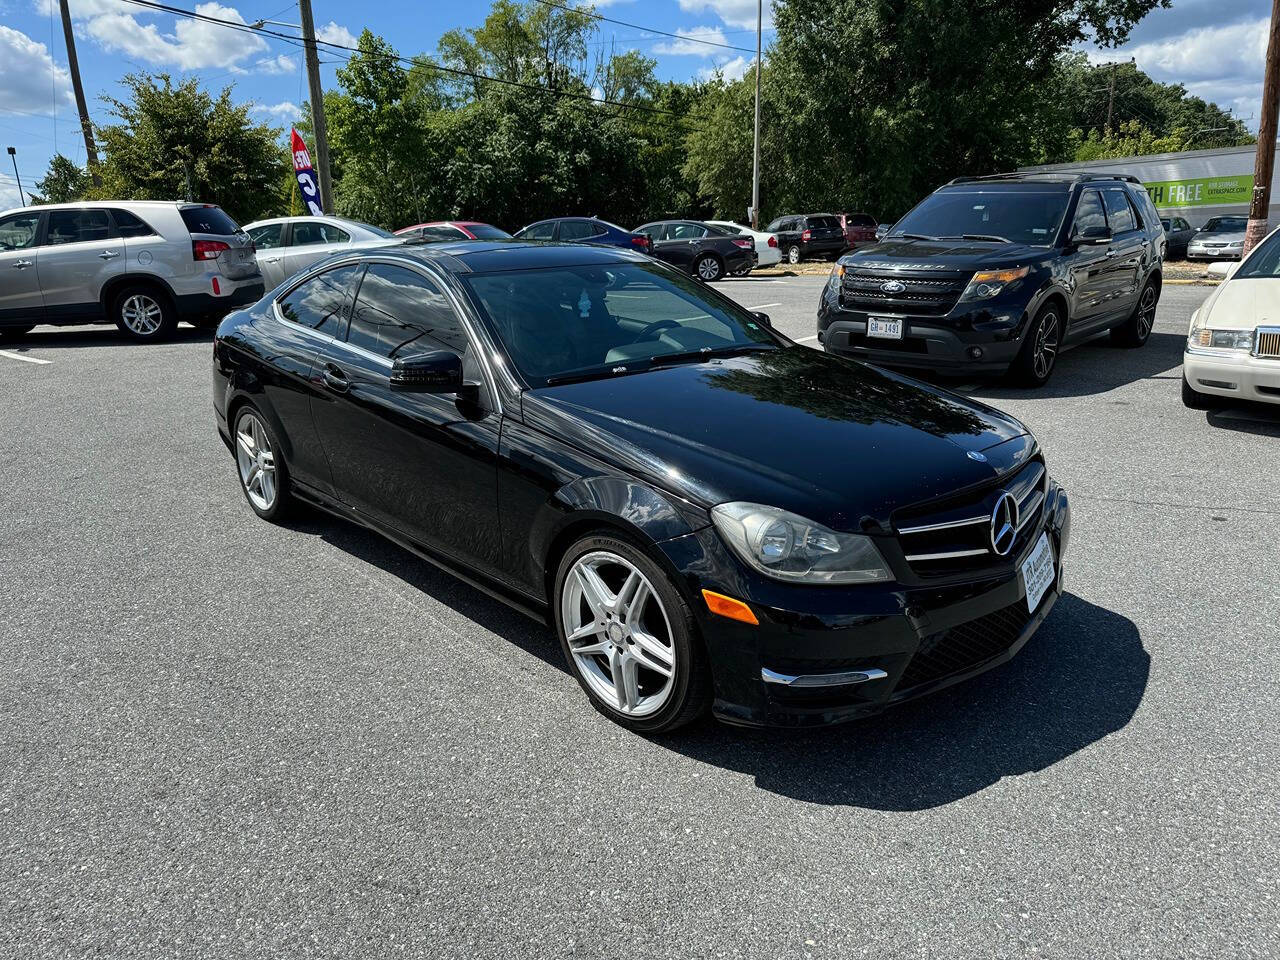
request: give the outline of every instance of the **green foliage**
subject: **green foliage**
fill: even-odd
[[[72,202],[83,198],[91,183],[90,177],[86,170],[80,167],[61,153],[57,153],[52,159],[44,177],[36,182],[35,186],[38,193],[29,194],[29,201],[32,205],[66,203]]]
[[[174,84],[169,75],[129,74],[121,81],[128,93],[126,99],[102,98],[119,122],[97,128],[97,139],[106,156],[101,171],[102,185],[89,191],[90,197],[118,199],[190,199],[219,204],[237,221],[247,222],[275,212],[278,207],[280,161],[279,130],[249,121],[249,104],[233,104],[229,86],[216,97],[201,89],[195,77]]]

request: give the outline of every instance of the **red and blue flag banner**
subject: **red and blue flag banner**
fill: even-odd
[[[323,210],[319,186],[306,144],[295,129],[291,129],[291,148],[295,172],[305,205],[311,215],[321,215]]]

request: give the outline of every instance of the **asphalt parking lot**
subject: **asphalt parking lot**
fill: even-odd
[[[1149,345],[1136,352],[1093,341],[1064,355],[1048,389],[1030,393],[995,382],[955,385],[1022,418],[1037,434],[1075,509],[1065,598],[1016,660],[978,679],[857,725],[803,735],[745,732],[707,722],[679,736],[643,740],[596,714],[565,669],[552,634],[370,534],[320,515],[277,528],[252,515],[212,423],[208,335],[183,326],[172,344],[133,347],[108,328],[44,329],[0,358],[0,957],[894,957],[1227,958],[1280,956],[1280,627],[1280,489],[1276,482],[1280,415],[1264,410],[1186,411],[1178,393],[1187,317],[1208,290],[1169,286]],[[819,277],[727,281],[719,287],[811,344]]]

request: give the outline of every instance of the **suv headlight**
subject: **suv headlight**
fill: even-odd
[[[1029,267],[1024,266],[1017,268],[979,272],[974,275],[960,298],[961,302],[986,300],[996,297],[1008,287],[1025,277],[1029,272]]]
[[[736,554],[756,570],[778,580],[822,584],[842,584],[880,582],[892,579],[889,570],[870,538],[858,534],[840,533],[782,509],[754,503],[732,502],[713,507],[711,514],[715,526]]]

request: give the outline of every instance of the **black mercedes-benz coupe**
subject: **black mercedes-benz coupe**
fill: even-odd
[[[270,521],[300,501],[365,525],[499,598],[554,624],[570,668],[595,706],[622,724],[647,733],[676,728],[711,708],[720,719],[740,724],[809,725],[854,718],[964,679],[1011,658],[1040,625],[1059,595],[1070,526],[1067,496],[1050,477],[1038,444],[1020,423],[994,409],[871,366],[802,347],[703,283],[634,252],[580,245],[462,242],[346,253],[320,263],[221,323],[214,348],[213,383],[217,421],[252,509]]]

